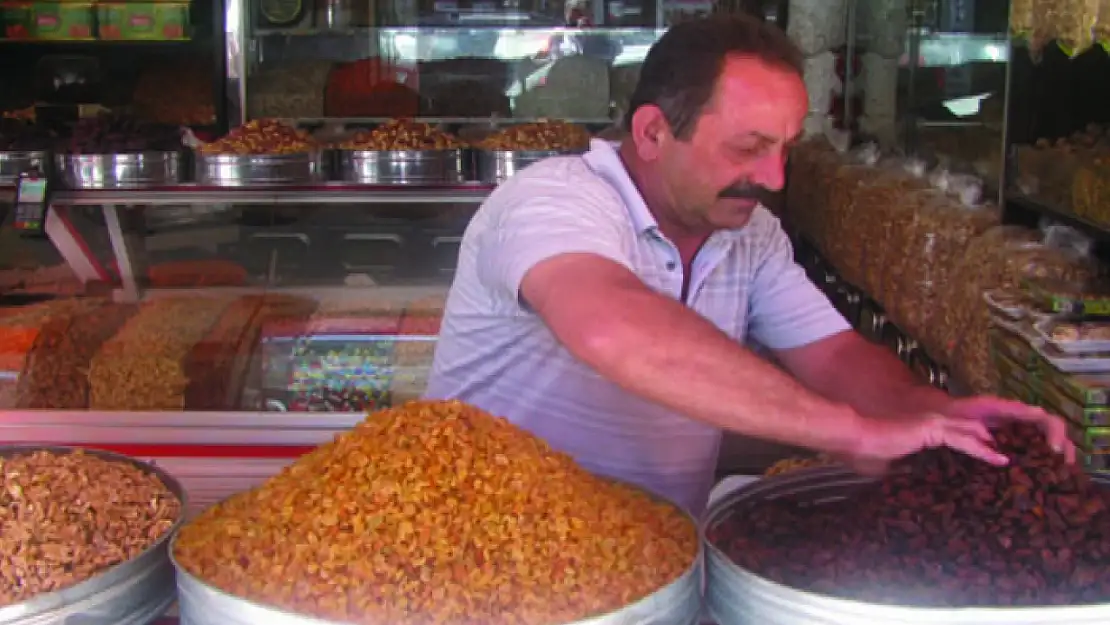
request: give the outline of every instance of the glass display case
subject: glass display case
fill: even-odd
[[[452,120],[497,119],[533,120],[543,118],[605,124],[618,117],[624,109],[647,51],[669,25],[686,18],[715,11],[753,11],[775,20],[786,17],[782,0],[695,2],[684,0],[397,0],[379,3],[368,0],[311,0],[284,4],[275,0],[233,0],[227,3],[228,58],[234,83],[229,88],[242,119],[283,118],[302,121],[370,120],[417,116]]]
[[[848,45],[839,69],[848,68],[846,87],[837,113],[849,115],[846,126],[856,130],[862,139],[875,139],[888,148],[925,157],[929,162],[943,161],[952,168],[978,174],[993,189],[1000,189],[1003,170],[1003,135],[1009,53],[1007,26],[1008,3],[967,0],[855,0],[850,8]]]

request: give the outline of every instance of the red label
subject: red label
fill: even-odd
[[[51,15],[38,15],[37,18],[37,25],[45,27],[56,27],[58,23],[58,17]]]
[[[153,23],[153,17],[146,15],[133,15],[130,19],[130,23],[133,28],[150,28]]]

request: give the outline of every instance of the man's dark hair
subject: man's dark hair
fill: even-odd
[[[677,139],[686,139],[693,131],[698,119],[711,98],[727,56],[749,56],[802,75],[804,58],[802,53],[779,27],[753,16],[717,14],[706,18],[683,22],[669,29],[651,48],[646,57],[623,124],[625,130],[631,130],[632,115],[642,106],[652,104],[659,107]]]

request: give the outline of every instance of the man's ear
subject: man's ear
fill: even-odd
[[[670,126],[660,108],[655,105],[647,104],[639,107],[632,115],[630,133],[638,155],[643,161],[651,161],[657,159],[661,149],[674,139]]]

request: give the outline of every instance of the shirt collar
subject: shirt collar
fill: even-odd
[[[632,180],[618,153],[620,143],[596,138],[591,140],[590,149],[583,157],[588,167],[596,174],[608,182],[618,193],[633,225],[638,234],[659,234],[658,222],[648,208],[640,192]],[[713,233],[709,240],[721,239],[732,240],[745,234],[750,228],[746,227],[736,230],[724,230]],[[759,210],[758,206],[752,218],[756,220]]]
[[[658,232],[658,223],[648,208],[640,192],[631,179],[624,164],[617,151],[620,143],[597,139],[592,139],[590,149],[584,156],[584,160],[593,172],[607,181],[619,194],[634,227],[638,233]]]

